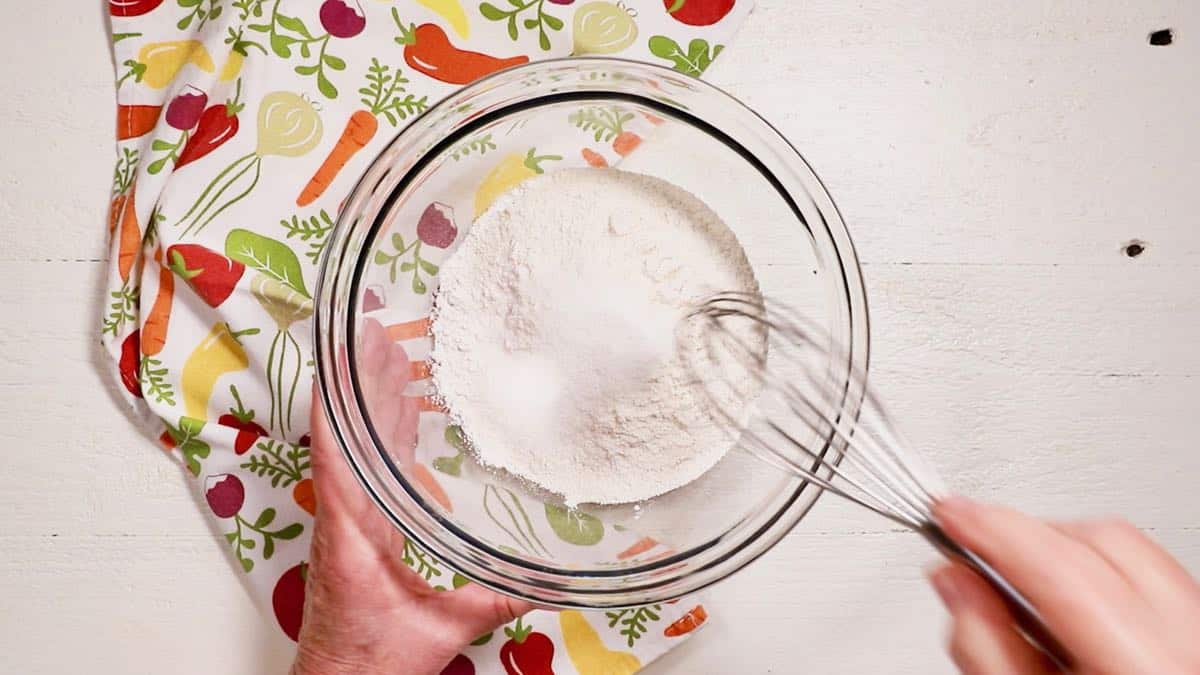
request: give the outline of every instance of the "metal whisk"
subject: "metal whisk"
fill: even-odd
[[[1004,598],[1024,635],[1062,669],[1069,669],[1070,656],[1049,630],[1032,604],[983,558],[950,538],[932,515],[932,505],[948,492],[935,470],[901,437],[878,397],[867,387],[866,374],[848,366],[849,360],[816,323],[789,306],[749,294],[729,292],[715,295],[695,308],[688,319],[702,319],[709,362],[696,370],[725,422],[741,431],[741,442],[761,459],[920,534],[941,553],[974,569]],[[752,414],[730,408],[731,399],[718,393],[745,386],[747,379],[761,389]],[[863,395],[860,409],[846,415],[845,401]],[[725,364],[713,369],[714,362]]]

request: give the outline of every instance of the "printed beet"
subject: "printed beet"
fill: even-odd
[[[469,658],[462,654],[457,654],[441,672],[440,675],[475,675],[476,671],[474,664]]]
[[[229,473],[206,477],[205,488],[205,498],[214,514],[220,518],[231,518],[239,512],[245,500],[245,491],[243,482],[236,476]]]
[[[670,16],[682,23],[693,26],[708,26],[716,23],[726,16],[733,8],[736,0],[662,0]]]
[[[187,131],[196,126],[199,121],[207,103],[207,94],[189,84],[184,91],[176,96],[170,103],[166,109],[165,118],[168,125],[180,131]]]
[[[438,248],[446,248],[455,240],[458,231],[453,221],[453,212],[451,207],[435,201],[427,207],[419,218],[417,226],[417,233],[420,240],[426,244]]]
[[[358,35],[364,30],[366,21],[361,9],[357,9],[342,0],[325,0],[320,9],[319,18],[322,25],[330,35],[340,38],[350,38]]]
[[[299,631],[303,621],[303,610],[305,595],[305,580],[308,567],[307,563],[300,563],[283,573],[276,583],[272,595],[272,608],[281,630],[294,641],[298,640]]]
[[[368,312],[375,311],[385,307],[384,294],[382,287],[378,285],[371,285],[366,288],[363,295],[362,306],[362,312]]]

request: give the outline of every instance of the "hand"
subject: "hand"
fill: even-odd
[[[391,673],[436,674],[471,641],[528,611],[530,606],[471,584],[452,591],[436,591],[402,562],[403,535],[386,520],[353,477],[331,434],[319,405],[314,405],[312,416],[312,466],[317,507],[306,584],[306,603],[293,675],[323,675]],[[403,347],[390,341],[380,323],[368,320],[363,324],[361,372],[373,377],[364,383],[364,397],[371,405],[372,421],[390,449],[401,454],[400,463],[411,462],[416,439],[417,409],[403,394],[409,375],[408,359]]]
[[[1200,586],[1176,560],[1132,525],[1120,520],[1047,523],[1008,509],[981,505],[956,496],[938,503],[933,512],[950,537],[981,555],[1033,603],[1053,633],[1075,659],[1074,673],[1152,673],[1160,675],[1200,673]],[[999,596],[973,571],[957,563],[944,565],[931,575],[932,583],[953,617],[950,654],[961,670],[970,675],[1059,672],[1013,629],[1013,620]]]

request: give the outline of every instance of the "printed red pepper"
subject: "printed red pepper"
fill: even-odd
[[[236,408],[231,409],[229,413],[221,415],[218,419],[217,424],[239,430],[235,440],[234,448],[237,455],[242,455],[251,448],[258,439],[267,435],[267,431],[260,425],[253,421],[255,414],[254,410],[246,410],[235,387],[231,385],[230,389],[236,404]]]
[[[175,163],[176,170],[209,154],[235,136],[239,129],[239,120],[238,115],[244,107],[240,100],[240,80],[239,78],[234,98],[223,103],[210,106],[201,113],[196,129],[191,134]]]
[[[120,376],[122,383],[130,394],[138,398],[143,398],[139,380],[140,350],[139,330],[134,330],[122,343],[120,358],[118,364]]]
[[[402,35],[395,40],[404,46],[404,57],[407,64],[414,69],[437,80],[453,84],[467,84],[485,76],[506,68],[526,63],[530,60],[524,55],[507,58],[500,58],[476,52],[459,49],[452,44],[444,30],[435,24],[427,23],[419,25],[410,24],[406,26],[400,21],[398,13],[393,8],[393,17]]]
[[[197,244],[177,244],[169,247],[166,252],[168,267],[176,274],[182,278],[205,303],[214,308],[221,304],[230,296],[246,269],[243,263],[232,260],[217,252]]]
[[[132,17],[141,16],[152,11],[161,5],[164,0],[109,0],[109,7],[110,15],[117,17]]]
[[[523,618],[518,618],[516,623],[512,628],[506,627],[504,630],[509,639],[500,649],[500,659],[507,675],[554,675],[552,667],[554,652],[554,643],[544,634],[532,631],[532,627],[523,626]]]

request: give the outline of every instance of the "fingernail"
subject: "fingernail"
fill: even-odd
[[[945,566],[930,574],[930,580],[937,594],[947,609],[953,614],[963,603],[963,595],[950,566]]]

